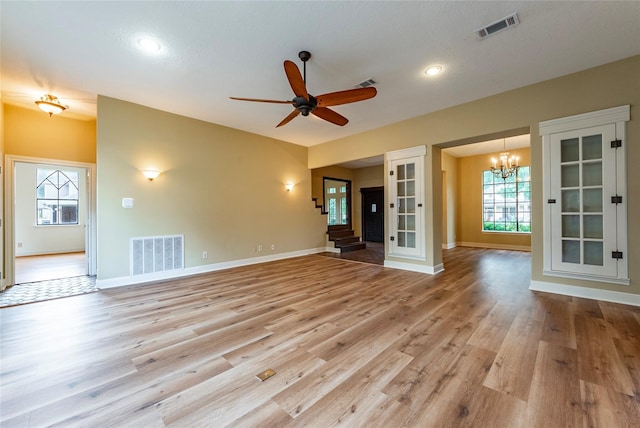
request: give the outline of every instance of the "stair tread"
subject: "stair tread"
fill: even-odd
[[[366,247],[366,243],[362,241],[358,242],[357,242],[346,244],[340,247],[341,254],[343,252],[347,252],[359,250],[367,248]]]

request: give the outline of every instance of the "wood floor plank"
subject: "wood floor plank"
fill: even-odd
[[[291,416],[275,403],[270,400],[259,406],[227,425],[227,427],[240,428],[249,428],[262,427],[279,428],[287,426],[292,420]]]
[[[634,387],[633,380],[626,366],[622,364],[622,360],[616,349],[609,323],[604,319],[580,316],[576,318],[576,324],[578,347],[583,351],[578,354],[579,370],[579,379],[632,396],[638,388]]]
[[[396,340],[406,332],[402,325],[394,325],[377,332],[373,335],[369,335],[358,342],[348,347],[342,347],[336,342],[341,351],[331,358],[322,368],[311,373],[302,380],[273,398],[273,400],[281,406],[294,418],[310,407],[374,358],[388,347],[388,343]]]
[[[290,426],[331,426],[340,422],[345,423],[349,420],[358,419],[362,410],[367,409],[376,404],[377,392],[414,358],[388,347],[388,349],[379,354],[338,386],[325,395],[306,411],[297,416]]]
[[[529,427],[544,428],[554,426],[577,427],[583,425],[583,412],[581,405],[580,385],[578,375],[577,351],[572,349],[543,341],[540,341],[536,359],[535,368],[531,385],[530,398],[527,405],[527,419]]]
[[[0,309],[0,426],[190,427],[247,426],[451,427],[605,426],[631,426],[637,420],[640,392],[640,308],[530,291],[530,253],[462,247],[444,251],[445,271],[435,276],[315,255],[294,258],[145,284],[103,290],[87,295]],[[277,374],[261,383],[255,376],[270,367]]]
[[[640,419],[640,406],[637,397],[631,397],[613,390],[613,389],[601,386],[585,381],[581,381],[581,392],[586,420],[584,426],[608,428],[610,427],[623,428],[636,428]]]
[[[521,312],[515,319],[503,343],[484,383],[484,386],[515,397],[527,402],[537,352],[543,324],[527,312]]]
[[[599,305],[606,320],[609,326],[609,330],[615,337],[632,342],[640,342],[640,322],[633,318],[627,315],[631,309],[623,306],[606,302],[599,302]]]
[[[498,352],[509,330],[518,311],[518,309],[510,305],[500,302],[498,302],[492,309],[485,319],[481,321],[467,343],[471,345],[495,352]]]
[[[162,401],[157,407],[165,423],[183,426],[193,426],[204,420],[214,420],[216,425],[223,426],[245,415],[263,404],[285,389],[292,388],[325,364],[322,360],[306,352],[295,350],[277,358],[272,358],[268,365],[259,366],[257,361],[252,361],[246,366],[242,365],[229,370],[215,377],[208,379],[193,387]],[[255,375],[266,368],[272,368],[277,374],[261,383]]]
[[[408,422],[408,426],[432,426],[436,427],[449,425],[462,426],[480,426],[484,427],[503,426],[520,426],[524,420],[525,402],[510,396],[502,395],[483,386],[483,382],[496,355],[494,352],[468,345],[463,350],[444,372],[436,387],[425,401],[424,405],[417,409]]]
[[[574,349],[577,348],[576,340],[575,325],[574,304],[570,301],[559,299],[553,299],[542,297],[541,300],[545,308],[546,312],[545,320],[543,326],[541,339],[547,342]]]

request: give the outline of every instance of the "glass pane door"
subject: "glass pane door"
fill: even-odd
[[[390,254],[418,256],[423,254],[423,243],[421,225],[421,216],[420,203],[422,199],[422,177],[422,158],[414,157],[390,162],[390,179],[389,183],[392,220],[390,235],[391,239]]]
[[[402,164],[397,166],[397,198],[396,196],[398,210],[397,221],[398,246],[405,248],[416,248],[416,238],[415,221],[416,215],[415,208],[416,204],[415,185],[415,163]]]
[[[614,130],[607,127],[594,128],[554,135],[552,141],[557,156],[555,168],[559,197],[556,204],[550,204],[553,213],[552,224],[556,231],[559,241],[554,253],[553,262],[556,268],[569,271],[579,271],[585,273],[605,271],[611,259],[611,244],[607,245],[607,236],[615,236],[615,229],[611,231],[612,224],[607,225],[605,219],[613,212],[615,219],[615,206],[606,200],[615,194],[615,189],[606,184],[605,171],[615,171],[615,155],[607,145],[612,138],[608,133]]]

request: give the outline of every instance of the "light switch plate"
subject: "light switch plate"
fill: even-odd
[[[122,201],[122,207],[125,208],[133,208],[134,204],[134,199],[132,198],[123,198]]]

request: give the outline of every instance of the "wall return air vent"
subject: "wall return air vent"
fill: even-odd
[[[165,236],[139,237],[130,238],[130,269],[131,275],[136,275],[167,271],[184,268],[184,235],[169,235]]]
[[[517,13],[512,14],[486,26],[480,29],[476,30],[476,34],[480,39],[484,39],[490,36],[519,24],[519,19]]]

